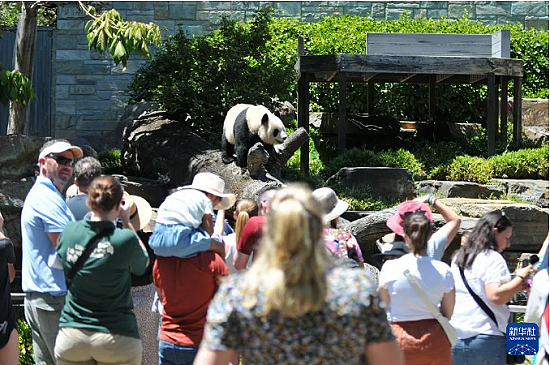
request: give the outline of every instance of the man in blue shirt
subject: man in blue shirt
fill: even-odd
[[[69,221],[74,221],[74,217],[60,193],[72,177],[74,160],[82,157],[83,153],[79,147],[73,146],[66,140],[52,140],[45,143],[39,153],[38,162],[40,171],[36,181],[25,199],[21,217],[21,225],[23,256],[22,265],[22,287],[26,295],[24,307],[26,319],[32,331],[33,346],[36,365],[55,364],[54,345],[58,331],[59,319],[66,292],[66,286],[62,267],[57,264],[57,255],[55,249],[60,234]]]

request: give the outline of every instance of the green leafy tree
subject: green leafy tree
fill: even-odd
[[[34,53],[38,21],[39,9],[44,15],[44,9],[53,9],[59,5],[55,2],[38,2],[22,2],[20,6],[20,14],[17,28],[14,72],[7,71],[2,66],[0,78],[0,102],[4,103],[10,101],[10,113],[7,134],[24,134],[28,131],[29,109],[28,100],[34,97],[29,81],[32,77],[34,66]],[[161,36],[158,26],[152,23],[146,24],[137,22],[125,21],[115,9],[100,12],[93,6],[78,2],[80,6],[86,14],[93,19],[84,27],[88,33],[89,48],[97,50],[102,52],[107,49],[116,64],[121,63],[125,69],[130,54],[134,53],[151,57],[149,46],[160,46]],[[4,6],[1,10],[8,14],[14,14],[14,7]]]

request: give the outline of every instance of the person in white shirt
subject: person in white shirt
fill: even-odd
[[[526,279],[532,271],[531,265],[517,270],[514,278],[512,279],[505,260],[500,253],[510,246],[510,239],[512,235],[512,224],[503,211],[497,210],[485,214],[479,220],[465,243],[459,250],[452,263],[451,267],[456,287],[456,304],[451,323],[458,332],[459,340],[452,351],[453,359],[453,365],[488,364],[500,365],[506,363],[506,340],[504,336],[510,312],[506,304],[510,300],[517,291],[528,289]],[[490,312],[485,311],[472,295],[466,286],[465,281],[482,305],[486,306]]]
[[[441,326],[403,272],[408,270],[411,276],[417,280],[421,289],[433,305],[440,308],[441,314],[449,319],[452,315],[455,299],[454,281],[449,266],[443,262],[430,258],[427,253],[428,241],[432,233],[432,224],[424,209],[404,214],[403,225],[405,242],[409,247],[411,252],[397,259],[386,261],[382,267],[379,280],[379,291],[381,299],[389,306],[389,316],[393,332],[405,356],[406,365],[420,364],[451,365],[451,346],[446,334]]]
[[[236,250],[237,243],[241,236],[245,225],[251,217],[258,215],[258,205],[252,199],[242,199],[236,203],[236,207],[233,216],[235,223],[235,232],[229,234],[223,237],[225,210],[218,210],[216,222],[214,228],[214,234],[221,238],[225,245],[225,261],[231,274],[232,274],[238,271],[234,265],[233,260]]]

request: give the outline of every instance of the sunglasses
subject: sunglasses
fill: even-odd
[[[60,155],[49,154],[45,156],[56,161],[58,164],[67,166],[67,165],[72,167],[74,162],[75,161],[71,158],[68,158],[64,156]]]

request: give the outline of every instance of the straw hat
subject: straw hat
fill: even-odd
[[[346,202],[339,199],[336,194],[332,189],[327,187],[323,187],[315,190],[312,193],[313,197],[320,203],[323,215],[323,220],[325,223],[333,220],[338,217],[348,209],[349,204]]]
[[[136,231],[142,230],[148,224],[151,219],[152,215],[152,210],[150,204],[143,198],[139,196],[135,195],[131,195],[124,191],[124,196],[130,205],[130,221],[132,225]]]
[[[194,189],[202,191],[208,193],[210,193],[221,198],[221,201],[213,208],[216,210],[225,210],[233,206],[236,200],[235,195],[230,193],[224,193],[225,185],[224,181],[218,175],[208,172],[197,173],[194,177],[192,184],[180,187],[178,190],[183,189]]]
[[[395,214],[387,221],[386,225],[395,233],[401,236],[404,236],[403,222],[407,213],[410,213],[418,211],[422,211],[429,220],[433,223],[433,218],[431,210],[427,204],[417,201],[413,200],[409,200],[402,203],[398,206]]]

